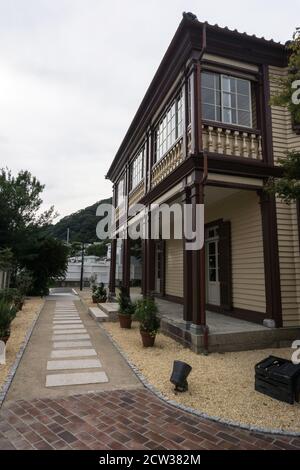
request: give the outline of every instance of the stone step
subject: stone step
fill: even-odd
[[[82,372],[78,373],[72,373],[58,374],[46,375],[46,387],[64,386],[73,385],[93,384],[98,383],[103,383],[108,382],[108,378],[105,372]]]
[[[48,361],[47,364],[47,370],[63,370],[80,369],[101,368],[101,363],[99,359],[74,359],[70,360],[60,360]]]
[[[118,311],[119,307],[118,303],[114,302],[105,302],[107,303],[102,303],[98,304],[99,309],[106,314],[109,320],[112,321],[117,321],[118,319]]]
[[[63,349],[59,350],[57,349],[52,351],[51,352],[50,357],[53,358],[82,357],[98,356],[95,350],[93,349]]]
[[[108,315],[97,307],[90,307],[88,310],[89,315],[98,322],[102,322],[107,320],[109,319]]]

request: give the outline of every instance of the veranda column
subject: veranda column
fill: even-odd
[[[115,295],[115,285],[116,265],[116,253],[117,245],[117,241],[114,237],[111,242],[111,249],[110,268],[109,288],[109,293],[110,297],[114,297]]]
[[[148,222],[148,237],[146,245],[147,261],[147,275],[146,273],[147,282],[146,295],[151,296],[155,289],[155,241],[152,239],[151,234],[151,212],[149,211],[147,224]]]
[[[196,332],[203,332],[206,326],[206,310],[205,312],[206,297],[205,262],[205,243],[202,248],[192,250],[192,318],[193,318],[191,328]],[[204,185],[195,181],[191,187],[191,203],[193,207],[193,230],[196,230],[197,204],[204,204]],[[197,234],[198,238],[199,234]]]
[[[278,247],[277,221],[276,210],[276,204],[275,197],[262,190],[259,194],[261,207],[263,239],[264,260],[265,280],[266,302],[266,311],[267,317],[272,319],[275,321],[276,327],[282,327],[282,311],[281,296],[280,273]]]
[[[183,296],[184,300],[183,313],[183,319],[189,324],[193,322],[193,301],[192,296],[193,290],[192,281],[193,283],[192,258],[192,251],[187,249],[186,244],[186,240],[184,230],[184,220],[183,223]],[[182,203],[183,205],[191,203],[191,191],[189,187],[186,187],[183,193],[182,198]],[[183,212],[184,215],[184,209]]]
[[[142,242],[142,276],[141,291],[143,296],[146,296],[147,290],[147,240],[143,239]]]
[[[130,293],[130,240],[128,237],[122,240],[122,286],[127,294],[129,295]]]

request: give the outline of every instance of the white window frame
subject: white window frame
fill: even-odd
[[[252,98],[252,89],[250,80],[241,78],[226,74],[222,74],[212,71],[204,71],[203,73],[211,74],[219,77],[220,85],[220,100],[221,122],[216,117],[216,111],[219,106],[217,104],[203,103],[203,106],[207,105],[214,106],[215,114],[215,121],[234,126],[249,128],[252,128],[253,124]],[[238,108],[238,96],[248,96],[237,92],[237,81],[239,80],[248,83],[248,89],[249,111]],[[237,122],[232,122],[232,109],[237,113],[237,121],[238,119],[238,112],[241,111],[249,112],[250,121],[250,125],[244,125]],[[223,88],[223,78],[227,78],[236,80],[236,88],[235,92],[228,91]],[[225,106],[224,101],[224,94],[235,95],[236,103],[236,107]],[[230,122],[225,121],[224,117],[225,109],[231,109],[231,117]],[[214,91],[215,99],[215,103],[217,103],[216,95],[218,91],[219,91],[215,85],[214,89],[205,87],[204,88]],[[210,119],[205,118],[209,121]]]
[[[132,161],[130,165],[130,191],[131,191],[137,187],[140,182],[144,179],[144,163],[145,151],[145,147],[143,146],[136,155]]]

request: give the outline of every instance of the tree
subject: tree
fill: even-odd
[[[277,179],[275,178],[271,178],[268,183],[267,187],[267,191],[278,196],[283,200],[288,203],[294,200],[300,200],[300,152],[291,151],[293,152],[288,152],[286,158],[280,159],[280,163],[282,167],[283,171],[283,176]]]
[[[11,247],[17,245],[21,240],[24,230],[28,228],[47,226],[52,221],[55,215],[53,207],[46,211],[39,213],[42,204],[42,200],[40,196],[45,187],[28,171],[20,171],[15,178],[12,174],[10,170],[1,168],[0,173],[0,246],[5,247]]]
[[[279,88],[278,92],[273,96],[271,100],[271,104],[278,106],[284,106],[288,108],[291,113],[292,117],[293,123],[298,126],[300,125],[300,105],[294,102],[292,97],[295,92],[295,88],[293,88],[293,84],[300,79],[300,28],[298,27],[295,32],[292,40],[288,45],[289,52],[288,71],[287,75],[283,78],[276,80]]]
[[[27,246],[27,250],[23,251],[21,263],[32,274],[32,294],[37,295],[45,295],[48,293],[48,289],[52,282],[64,276],[67,266],[69,250],[66,244],[52,237],[41,236],[36,238]]]
[[[86,254],[89,256],[93,256],[102,257],[106,256],[107,250],[107,243],[109,242],[101,242],[103,243],[99,243],[91,245],[87,247]]]
[[[47,211],[41,212],[42,201],[41,197],[44,187],[29,171],[21,171],[14,177],[9,169],[1,169],[0,174],[0,247],[6,249],[6,259],[9,252],[12,253],[14,264],[14,271],[11,284],[16,285],[16,274],[17,270],[27,269],[33,277],[33,293],[41,295],[47,293],[49,284],[55,279],[64,275],[67,266],[68,248],[60,241],[46,234],[45,231],[55,216],[53,206]]]
[[[13,264],[13,254],[11,250],[12,249],[6,248],[2,249],[0,249],[0,270],[5,271],[6,271],[12,268]]]

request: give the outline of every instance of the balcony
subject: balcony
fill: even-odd
[[[144,194],[145,186],[144,188],[145,183],[144,179],[140,181],[140,183],[134,188],[133,188],[129,194],[129,199],[128,203],[129,207],[133,205],[134,204],[138,203],[143,196]]]
[[[181,163],[183,159],[182,144],[182,138],[180,138],[170,150],[155,164],[152,170],[151,175],[151,186],[152,188],[156,186],[165,178]]]
[[[258,160],[262,160],[262,139],[259,131],[252,129],[244,129],[240,128],[236,129],[234,127],[230,128],[230,126],[220,124],[214,125],[204,123],[202,126],[203,132],[203,147],[207,152],[231,156],[247,158]]]

